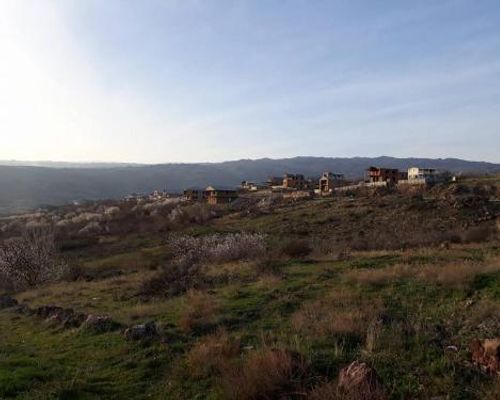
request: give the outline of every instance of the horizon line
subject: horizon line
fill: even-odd
[[[163,162],[155,162],[117,161],[104,161],[92,160],[82,161],[48,160],[30,160],[8,159],[0,159],[0,166],[23,167],[29,167],[52,168],[45,165],[36,165],[36,164],[80,164],[84,165],[103,164],[120,166],[124,167],[131,166],[143,167],[150,166],[173,165],[196,165],[219,164],[246,161],[251,161],[255,162],[264,160],[277,161],[304,158],[327,159],[367,159],[388,158],[400,160],[409,159],[436,160],[457,160],[476,163],[500,164],[500,161],[478,160],[471,160],[452,156],[448,157],[424,157],[418,156],[400,157],[387,155],[371,156],[326,156],[304,155],[294,155],[296,156],[271,158],[269,157],[231,159],[221,161],[207,161],[171,162],[167,161]],[[19,165],[10,165],[6,163],[16,163]],[[64,169],[64,165],[60,166]]]

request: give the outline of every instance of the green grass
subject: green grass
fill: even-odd
[[[54,284],[17,294],[17,299],[33,307],[46,304],[55,304],[90,313],[105,313],[125,325],[154,320],[163,328],[165,340],[148,344],[126,341],[119,332],[92,335],[51,325],[37,317],[18,315],[8,310],[0,310],[0,399],[224,399],[218,376],[211,376],[201,379],[192,377],[185,356],[202,337],[222,327],[232,336],[241,340],[243,360],[247,351],[267,345],[285,348],[302,355],[307,361],[310,384],[325,379],[334,381],[340,369],[357,359],[365,361],[375,368],[393,399],[423,398],[478,399],[492,389],[493,382],[470,365],[467,344],[471,338],[484,335],[500,335],[499,327],[491,326],[485,331],[476,323],[471,325],[472,311],[463,305],[471,298],[479,308],[484,303],[498,305],[500,301],[500,273],[477,275],[471,283],[455,286],[427,282],[409,277],[400,277],[373,285],[356,284],[344,278],[346,272],[355,273],[366,269],[378,270],[404,263],[412,267],[467,262],[487,262],[500,254],[498,241],[443,247],[413,248],[366,252],[351,251],[342,261],[332,254],[308,260],[284,260],[280,276],[255,276],[252,261],[211,267],[212,271],[223,273],[226,267],[235,277],[227,281],[221,280],[204,290],[218,303],[212,323],[190,331],[183,330],[179,323],[186,306],[186,295],[171,299],[143,297],[138,294],[142,282],[155,274],[156,267],[167,264],[171,255],[165,237],[155,234],[135,234],[82,248],[66,250],[65,254],[81,263],[89,279]],[[446,219],[455,211],[447,209],[442,217],[435,209],[437,203],[413,199],[409,204],[397,195],[373,199],[359,196],[352,200],[342,197],[280,206],[273,213],[242,217],[228,214],[204,226],[191,226],[178,233],[198,235],[242,230],[268,232],[270,245],[278,247],[284,237],[299,236],[330,241],[335,249],[340,249],[362,229],[367,236],[373,228],[394,215],[387,204],[395,204],[396,212],[419,212],[413,222],[428,218],[429,225],[449,224]],[[375,347],[369,352],[366,333],[353,332],[317,337],[295,330],[292,320],[303,307],[343,291],[371,301],[379,301],[383,306],[381,313],[382,325],[373,330]],[[447,345],[457,345],[459,352],[446,352]]]
[[[83,399],[98,398],[106,399],[131,397],[136,398],[145,398],[150,386],[163,378],[163,374],[168,366],[168,352],[161,348],[144,348],[124,341],[122,337],[113,333],[98,335],[90,335],[75,331],[64,331],[51,327],[44,322],[30,317],[19,317],[9,313],[2,313],[0,317],[2,328],[0,335],[0,398],[79,398]]]

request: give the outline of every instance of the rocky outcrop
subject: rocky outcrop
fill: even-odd
[[[75,312],[72,308],[64,308],[56,306],[50,305],[42,306],[34,310],[34,314],[40,317],[45,319],[50,322],[61,324],[65,328],[77,328],[81,326],[86,319],[87,315],[83,313],[79,313]]]
[[[472,361],[475,365],[481,368],[485,372],[490,375],[495,375],[500,373],[500,338],[488,339],[480,340],[476,338],[471,341],[470,346]]]
[[[110,316],[106,315],[87,314],[79,312],[75,312],[72,308],[65,308],[54,305],[45,305],[31,309],[27,304],[20,304],[14,299],[8,296],[0,296],[0,309],[5,308],[12,308],[15,313],[33,316],[41,318],[50,323],[60,325],[65,329],[79,328],[83,331],[94,333],[103,333],[117,330],[123,327],[121,324],[113,320]],[[146,323],[129,327],[123,331],[124,337],[128,340],[150,340],[160,338],[160,333],[154,320]]]
[[[86,318],[81,327],[81,329],[87,331],[97,333],[102,333],[111,331],[115,330],[121,326],[118,323],[112,320],[110,316],[106,315],[99,315],[89,314]]]
[[[151,321],[144,324],[136,325],[128,328],[124,331],[124,335],[126,339],[131,340],[150,340],[155,338],[159,336],[158,329],[155,322]]]
[[[339,374],[338,385],[339,392],[343,397],[341,398],[361,400],[381,400],[386,398],[386,393],[375,370],[370,367],[365,363],[355,361],[348,366],[342,369]]]
[[[41,318],[47,319],[53,316],[64,312],[64,308],[52,305],[45,305],[39,307],[35,309],[35,315],[36,315]]]

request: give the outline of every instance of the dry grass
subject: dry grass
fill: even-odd
[[[323,337],[331,335],[353,334],[361,336],[364,336],[370,321],[382,311],[382,302],[377,299],[372,299],[351,291],[339,290],[330,294],[329,296],[311,303],[307,303],[298,311],[292,316],[292,325],[298,331],[304,334]]]
[[[496,320],[500,327],[500,303],[489,300],[484,300],[477,303],[472,306],[470,311],[468,320],[471,325],[476,326],[482,323],[487,320]]]
[[[496,400],[500,399],[500,379],[494,379],[491,383],[491,385],[480,394],[482,400]]]
[[[213,263],[205,266],[204,272],[207,277],[212,279],[216,281],[221,280],[232,282],[233,281],[244,281],[253,279],[254,275],[253,266],[253,262],[241,261],[231,261],[233,262],[221,263]]]
[[[123,296],[130,297],[136,292],[138,287],[144,278],[152,276],[155,273],[148,271],[141,271],[141,272],[105,279],[86,282],[87,281],[62,282],[51,284],[38,289],[29,290],[18,294],[16,297],[20,302],[26,301],[32,306],[38,306],[46,304],[55,304],[65,307],[76,307],[84,304],[91,303],[94,310],[109,311],[100,307],[105,307],[110,303],[115,301],[117,297]],[[122,305],[116,304],[120,309]]]
[[[230,370],[234,360],[240,353],[240,343],[239,339],[232,338],[223,330],[219,330],[214,334],[205,336],[191,349],[187,356],[187,364],[193,377],[198,378],[207,377],[213,374],[220,375]]]
[[[413,276],[412,266],[404,264],[398,264],[396,265],[378,269],[359,269],[347,271],[343,276],[349,281],[364,285],[380,285],[397,280]]]
[[[307,396],[307,400],[339,400],[340,398],[337,387],[338,386],[331,382],[326,382],[316,386],[309,392]]]
[[[218,303],[214,296],[208,294],[197,290],[189,290],[186,296],[183,309],[179,321],[179,326],[183,331],[188,332],[197,329],[201,329],[215,323],[216,319],[216,315],[218,308]]]
[[[307,367],[303,359],[294,354],[282,349],[266,348],[252,351],[248,353],[240,367],[232,370],[225,374],[222,380],[222,384],[228,398],[238,400],[276,399],[281,398],[289,398],[290,394],[296,391],[299,386],[301,378],[306,374]]]
[[[470,284],[477,275],[495,273],[500,271],[500,257],[495,257],[481,263],[470,261],[460,261],[448,263],[440,265],[416,265],[400,264],[379,269],[357,269],[346,272],[343,276],[349,281],[364,285],[383,285],[403,279],[415,279],[429,283],[438,284],[451,287],[462,287]]]
[[[477,275],[493,273],[500,271],[500,258],[498,258],[482,263],[478,263],[465,261],[458,263],[450,263],[439,267],[427,265],[419,269],[415,278],[431,283],[435,282],[447,286],[459,287],[470,284]]]
[[[269,275],[262,275],[256,283],[257,286],[259,287],[267,290],[275,288],[281,284],[283,280],[280,276],[267,274]]]
[[[139,303],[132,305],[128,307],[125,306],[116,312],[114,316],[117,320],[126,323],[132,323],[136,321],[145,321],[154,319],[159,316],[164,314],[169,311],[172,307],[172,303],[169,301],[152,301],[154,302],[143,303]]]

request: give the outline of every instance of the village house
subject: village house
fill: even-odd
[[[430,184],[439,182],[443,180],[444,174],[436,169],[430,168],[425,168],[413,167],[408,169],[408,181],[414,183],[419,183]]]
[[[372,166],[365,171],[365,181],[371,183],[380,183],[384,182],[390,184],[397,184],[399,180],[400,176],[398,169],[382,168],[374,167]]]
[[[204,193],[207,199],[208,203],[212,205],[221,204],[228,204],[234,202],[238,197],[238,193],[234,188],[208,186],[205,190]]]
[[[126,195],[123,199],[124,201],[129,202],[136,202],[142,200],[143,200],[146,198],[143,194],[135,193],[131,193],[133,194]]]
[[[259,190],[267,188],[265,187],[267,186],[260,184],[260,185],[253,182],[247,181],[242,181],[240,188],[241,191],[251,192],[255,192]]]
[[[335,174],[331,172],[324,172],[319,180],[319,192],[322,194],[331,193],[335,187],[341,186],[345,181],[343,174]]]
[[[309,187],[309,183],[302,174],[285,174],[282,183],[283,188],[290,189],[296,189],[300,190],[305,189]]]
[[[163,191],[161,192],[157,190],[156,190],[149,194],[148,198],[152,201],[164,199],[169,197],[166,191]]]

